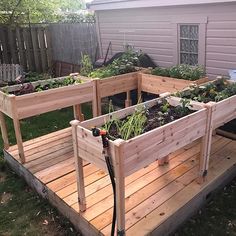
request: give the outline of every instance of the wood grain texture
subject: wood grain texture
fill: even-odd
[[[156,235],[165,235],[173,230],[195,210],[203,203],[206,195],[223,183],[224,184],[235,175],[235,164],[236,146],[234,141],[218,136],[214,136],[212,142],[211,155],[209,169],[209,175],[204,185],[200,186],[196,183],[199,162],[200,144],[199,140],[171,154],[169,164],[158,168],[158,163],[155,162],[144,168],[125,178],[125,227],[127,235],[146,235],[152,233]],[[76,178],[75,167],[71,152],[59,155],[54,155],[55,152],[60,152],[63,148],[56,144],[60,143],[60,139],[66,139],[70,129],[64,129],[65,136],[62,131],[56,132],[49,135],[48,153],[34,160],[31,160],[22,165],[17,159],[10,155],[11,152],[5,152],[5,157],[9,164],[40,194],[48,199],[59,211],[70,219],[77,229],[79,229],[86,235],[109,235],[110,231],[112,215],[113,201],[112,190],[109,178],[103,171],[91,164],[83,163],[85,190],[87,205],[87,210],[81,214],[78,202],[77,183]],[[47,137],[47,135],[27,143],[28,150],[38,149]],[[57,147],[54,151],[50,153],[50,145],[52,148]],[[68,143],[68,146],[72,147],[72,143]],[[53,139],[57,136],[59,140]],[[33,145],[31,149],[29,145]]]

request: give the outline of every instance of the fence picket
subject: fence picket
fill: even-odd
[[[45,31],[46,46],[47,58],[48,68],[51,68],[52,66],[52,59],[53,61],[52,54],[52,47],[51,36],[49,30],[48,26],[47,28],[46,26]]]
[[[19,59],[20,63],[22,66],[24,70],[27,70],[27,63],[26,56],[25,52],[24,41],[22,33],[22,29],[18,27],[16,29],[16,36],[18,44],[19,55]]]
[[[76,65],[79,65],[81,61],[81,52],[90,56],[93,62],[96,60],[97,40],[96,32],[94,23],[56,24],[45,25],[41,24],[33,24],[29,26],[12,27],[5,25],[0,25],[0,64],[20,64],[26,72],[27,71],[48,72],[52,67],[52,60],[64,62]]]
[[[9,53],[8,50],[7,35],[6,31],[6,27],[0,27],[0,32],[1,44],[3,49],[2,51],[3,59],[3,63],[10,63]]]
[[[38,35],[39,43],[40,51],[41,59],[42,71],[46,71],[48,70],[47,65],[48,65],[47,61],[46,48],[45,41],[44,28],[40,27],[39,29],[38,27]]]
[[[32,45],[33,49],[33,53],[35,64],[36,71],[38,72],[42,71],[41,66],[41,58],[39,48],[38,34],[37,29],[36,27],[32,27],[31,29]]]

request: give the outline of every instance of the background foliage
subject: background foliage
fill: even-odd
[[[14,25],[14,24],[35,23],[41,23],[64,22],[85,22],[89,21],[90,22],[94,20],[93,15],[82,12],[81,9],[85,9],[86,6],[84,0],[50,0],[52,1],[44,0],[37,1],[33,0],[0,0],[0,23]]]

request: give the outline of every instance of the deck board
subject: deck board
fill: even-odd
[[[125,178],[125,187],[126,225],[127,235],[144,235],[155,231],[157,235],[164,235],[163,232],[169,233],[168,228],[180,211],[184,211],[186,218],[189,210],[183,208],[187,205],[200,194],[206,194],[209,186],[213,186],[214,181],[219,181],[225,176],[229,169],[234,167],[236,163],[236,142],[219,136],[214,136],[213,141],[209,174],[207,182],[202,186],[196,183],[200,145],[198,141],[181,149],[170,155],[170,164],[161,167],[155,162],[144,168]],[[76,177],[73,155],[73,150],[71,138],[71,128],[62,130],[25,142],[24,145],[26,152],[26,162],[24,165],[20,164],[16,146],[11,146],[5,157],[9,162],[20,174],[24,176],[29,183],[37,184],[36,188],[38,192],[43,188],[47,189],[48,199],[81,230],[88,235],[96,235],[100,233],[104,235],[109,235],[110,233],[113,205],[113,195],[109,177],[106,173],[95,166],[84,161],[84,169],[85,191],[87,203],[87,210],[83,213],[79,213],[78,199]],[[177,217],[176,222],[180,221]],[[39,188],[40,183],[43,186]]]

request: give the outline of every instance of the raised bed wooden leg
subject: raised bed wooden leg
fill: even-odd
[[[2,136],[4,144],[4,148],[7,149],[9,148],[9,141],[7,131],[6,123],[4,115],[4,113],[0,112],[0,124]]]
[[[168,155],[164,157],[164,164],[169,164],[169,155]]]
[[[116,188],[116,201],[117,221],[117,235],[125,235],[125,185],[124,166],[124,161],[122,153],[122,148],[121,144],[125,141],[119,139],[114,142],[119,145],[115,147],[115,168]]]
[[[74,113],[74,117],[75,119],[80,121],[84,121],[84,114],[82,112],[81,106],[79,103],[78,105],[74,105],[73,107]]]
[[[70,122],[71,126],[72,124],[72,132],[73,144],[74,152],[75,164],[77,184],[78,198],[79,208],[81,212],[83,212],[87,209],[86,208],[85,187],[84,182],[83,159],[79,157],[78,149],[77,136],[77,127],[80,122],[77,120],[75,120]]]
[[[142,74],[140,73],[138,73],[138,89],[137,94],[138,98],[137,96],[138,102],[142,102]]]
[[[97,117],[98,115],[98,105],[97,98],[98,100],[97,95],[97,88],[98,80],[96,80],[94,81],[93,90],[93,94],[92,109],[93,117]]]
[[[201,184],[205,181],[207,173],[206,170],[205,165],[206,167],[206,163],[207,147],[207,142],[208,138],[209,137],[205,136],[201,138],[201,143],[200,147],[201,147],[200,153],[199,164],[199,175],[197,181],[200,185]]]
[[[158,166],[163,166],[164,164],[168,164],[169,162],[169,155],[166,156],[160,159],[158,159]]]
[[[213,117],[212,113],[213,109],[212,108],[214,104],[208,103],[210,104],[206,105],[207,111],[207,118],[206,131],[206,135],[201,138],[201,148],[200,152],[199,169],[199,175],[197,181],[200,184],[202,184],[205,180],[206,179],[209,165],[210,154],[212,141],[212,135],[213,131],[212,126],[212,117]]]
[[[164,159],[162,158],[160,159],[158,159],[158,166],[163,166],[164,164]]]
[[[25,156],[24,151],[22,138],[20,126],[20,120],[15,118],[13,118],[13,121],[15,133],[18,149],[19,154],[21,162],[24,163],[25,163]]]
[[[130,98],[130,91],[127,91],[126,94],[125,107],[128,107],[132,105],[132,102]]]

